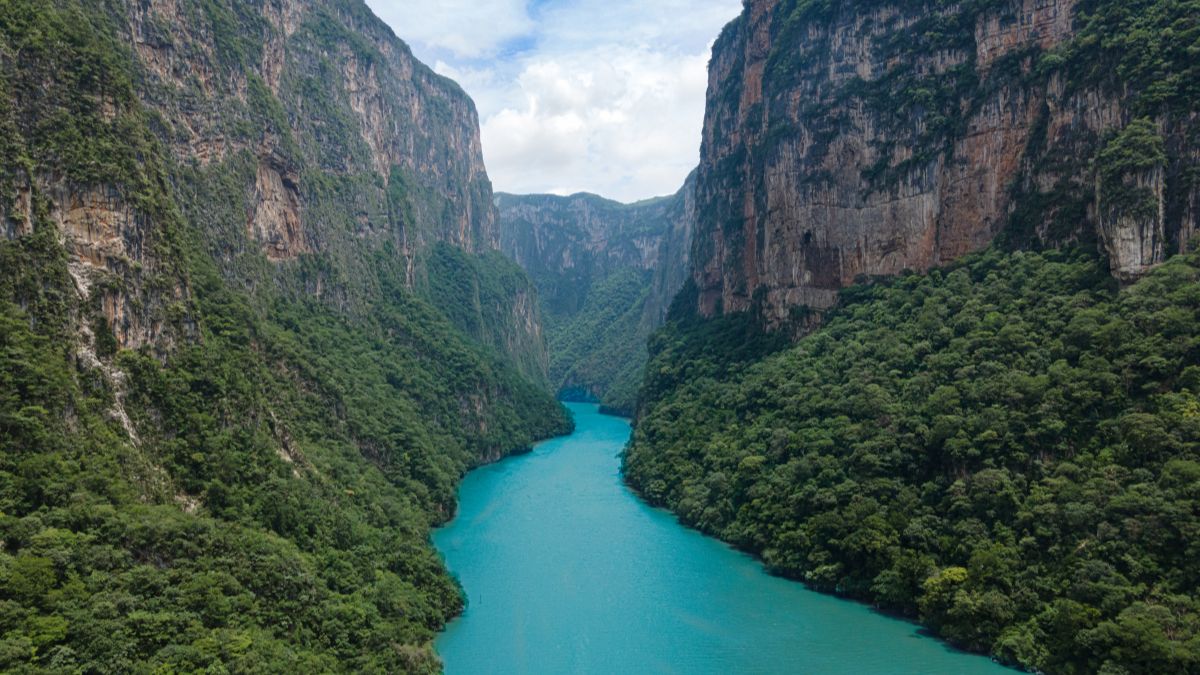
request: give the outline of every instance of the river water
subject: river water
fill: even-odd
[[[595,405],[568,404],[578,425],[574,434],[538,445],[532,453],[473,471],[461,485],[459,517],[434,534],[434,542],[468,594],[468,610],[435,643],[449,675],[530,675],[675,673],[696,674],[764,673],[962,675],[1013,673],[981,657],[957,652],[919,632],[918,626],[877,614],[865,606],[809,591],[800,584],[769,576],[755,560],[678,524],[672,515],[642,504],[620,481],[620,453],[630,434],[628,421],[599,414]]]

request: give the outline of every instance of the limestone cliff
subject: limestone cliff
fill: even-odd
[[[483,164],[477,114],[473,102],[455,83],[430,71],[363,3],[329,0],[201,1],[195,0],[120,0],[107,9],[111,24],[99,28],[127,47],[133,71],[121,74],[121,94],[99,93],[99,117],[117,127],[148,121],[153,135],[140,141],[165,148],[166,164],[143,173],[169,181],[178,189],[182,219],[196,226],[226,278],[250,289],[272,288],[297,296],[315,296],[348,315],[364,314],[383,289],[382,277],[398,276],[410,289],[424,285],[430,247],[441,241],[473,255],[496,250],[499,244],[490,184]],[[97,289],[98,302],[121,347],[162,346],[175,340],[167,335],[166,308],[187,301],[187,278],[164,267],[176,255],[159,246],[164,217],[131,198],[139,188],[119,172],[85,177],[19,170],[14,176],[16,197],[2,233],[11,239],[30,223],[31,191],[43,196],[69,250],[78,282]],[[546,360],[541,337],[536,314],[516,311],[506,319],[510,344],[523,363]],[[519,296],[533,291],[527,286],[514,291],[512,307],[520,308]]]
[[[757,295],[769,323],[786,321],[795,307],[827,308],[836,303],[839,289],[863,277],[925,270],[986,247],[1002,235],[1010,245],[1030,246],[1097,242],[1118,279],[1132,281],[1185,245],[1198,223],[1195,136],[1197,114],[1186,85],[1175,86],[1161,63],[1139,75],[1129,47],[1096,36],[1117,34],[1120,9],[1112,2],[1082,3],[1072,0],[996,0],[978,3],[903,3],[860,0],[832,4],[781,0],[751,0],[714,46],[697,191],[698,223],[692,258],[701,314],[746,309]],[[1164,151],[1146,166],[1138,159],[1117,176],[1104,150],[1141,119]],[[1145,192],[1148,201],[1105,196],[1112,189]],[[1182,53],[1166,65],[1186,74],[1189,61]]]
[[[674,298],[690,277],[690,257],[696,219],[696,182],[697,174],[694,170],[686,180],[684,185],[667,206],[665,215],[667,227],[658,245],[658,256],[659,264],[654,271],[651,287],[644,309],[642,324],[651,329],[658,328],[665,320]]]
[[[0,512],[0,570],[36,565],[39,577],[29,593],[5,593],[0,658],[2,672],[234,672],[272,667],[296,672],[442,672],[431,643],[439,629],[463,608],[461,595],[429,542],[430,529],[453,514],[458,481],[468,469],[570,429],[570,418],[544,387],[545,353],[535,291],[523,271],[500,254],[474,107],[460,88],[421,65],[360,0],[16,0],[0,3]],[[202,600],[188,589],[216,589]]]
[[[614,411],[631,412],[646,356],[645,343],[649,334],[662,323],[671,300],[687,279],[687,264],[694,213],[694,181],[690,178],[679,194],[632,204],[622,204],[586,193],[565,197],[546,195],[497,195],[501,248],[530,274],[541,296],[551,354],[549,373],[552,385],[567,395],[589,394]]]
[[[314,170],[337,176],[371,175],[376,178],[363,196],[378,204],[386,204],[385,193],[400,176],[410,181],[405,190],[429,193],[414,201],[409,220],[363,203],[357,217],[360,233],[389,234],[411,251],[433,241],[446,241],[471,252],[493,249],[496,241],[489,182],[483,165],[477,115],[472,101],[455,83],[432,72],[361,3],[324,0],[266,0],[262,2],[197,3],[184,0],[149,2],[127,0],[127,33],[146,76],[141,96],[169,121],[173,153],[179,161],[208,166],[245,151],[255,156],[259,203],[268,206],[265,218],[255,209],[248,217],[248,232],[276,257],[295,258],[323,235],[318,217],[306,217],[305,203],[315,198],[304,172]],[[289,225],[301,221],[313,232],[292,232]]]

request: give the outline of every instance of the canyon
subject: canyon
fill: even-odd
[[[1197,257],[1189,246],[1200,224],[1200,9],[1194,0],[985,0],[970,2],[750,0],[713,43],[699,164],[676,194],[624,205],[588,193],[568,196],[495,194],[484,164],[478,110],[460,86],[430,69],[361,0],[20,0],[0,4],[0,587],[0,668],[33,671],[244,670],[440,672],[434,636],[464,609],[464,595],[429,542],[432,529],[453,519],[465,473],[573,429],[558,395],[633,418],[629,427],[574,404],[593,429],[609,429],[600,470],[689,525],[759,557],[772,572],[915,619],[958,646],[1043,672],[1192,672],[1197,667],[1195,509],[1200,468]],[[619,469],[611,454],[633,430]],[[586,430],[565,445],[586,448]]]
[[[456,481],[469,469],[571,429],[570,419],[546,388],[548,359],[536,289],[517,265],[501,255],[492,188],[484,167],[476,106],[458,85],[427,68],[360,0],[238,0],[9,2],[0,8],[0,357],[4,382],[0,396],[0,529],[4,600],[14,609],[0,621],[0,669],[106,671],[290,668],[300,671],[438,672],[431,636],[463,603],[427,537],[431,527],[454,513]],[[210,589],[204,597],[184,598],[183,588]]]
[[[1141,101],[1101,72],[1080,76],[1093,40],[1074,0],[1015,0],[946,7],[858,1],[830,9],[819,3],[755,0],[724,31],[713,47],[699,167],[676,196],[675,249],[686,248],[688,255],[658,256],[647,240],[638,252],[602,233],[628,230],[628,222],[597,225],[606,211],[576,202],[565,219],[562,202],[530,198],[517,209],[512,198],[501,227],[505,250],[538,280],[555,268],[559,276],[541,286],[550,293],[576,293],[594,273],[592,258],[656,269],[671,280],[659,284],[648,325],[660,323],[671,298],[689,278],[697,288],[695,310],[705,317],[755,308],[768,326],[812,327],[811,317],[838,305],[839,290],[862,281],[933,269],[998,243],[1015,249],[1084,245],[1102,250],[1116,279],[1129,284],[1186,247],[1200,223],[1196,114],[1145,116]],[[1137,130],[1148,130],[1147,159],[1125,166],[1103,159]],[[546,235],[566,226],[587,230],[567,247]],[[636,205],[621,216],[656,224],[662,216]],[[579,307],[580,297],[550,299],[551,304]],[[1129,201],[1134,192],[1152,207]]]
[[[588,193],[564,197],[549,195],[497,195],[501,249],[528,273],[539,294],[551,357],[548,375],[553,388],[566,397],[598,400],[610,411],[629,415],[633,411],[646,359],[645,343],[652,332],[663,323],[673,298],[686,281],[694,215],[694,181],[690,178],[675,195],[624,205]]]
[[[653,338],[622,475],[639,496],[676,514],[683,523],[757,556],[772,572],[915,619],[956,646],[1035,672],[1194,672],[1198,661],[1196,575],[1184,529],[1158,530],[1163,517],[1190,529],[1195,521],[1198,434],[1177,412],[1195,404],[1196,265],[1200,69],[1197,3],[1046,0],[994,0],[962,3],[792,0],[750,0],[713,46],[688,278]]]

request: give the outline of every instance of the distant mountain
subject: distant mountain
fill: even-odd
[[[645,344],[650,333],[662,323],[671,299],[685,282],[694,216],[691,210],[694,182],[690,179],[676,195],[626,205],[585,193],[571,196],[497,194],[501,248],[528,272],[539,292],[551,356],[549,372],[551,384],[567,397],[591,397],[613,412],[632,413],[646,360]]]

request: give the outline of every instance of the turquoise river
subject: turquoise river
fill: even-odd
[[[644,505],[620,482],[620,453],[631,432],[627,420],[599,414],[595,405],[570,404],[578,428],[572,435],[540,444],[531,453],[473,471],[462,484],[458,518],[434,534],[434,542],[468,594],[468,610],[441,635],[436,645],[449,675],[512,674],[762,673],[963,675],[1012,673],[982,657],[957,652],[920,632],[917,626],[878,614],[865,606],[809,591],[800,584],[769,576],[755,560],[678,524],[672,515]]]

